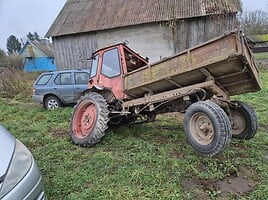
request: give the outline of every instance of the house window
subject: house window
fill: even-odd
[[[107,51],[104,53],[103,58],[102,70],[101,73],[106,76],[109,77],[114,77],[120,75],[121,71],[120,70],[120,66],[118,50],[119,49],[115,48],[114,49]]]

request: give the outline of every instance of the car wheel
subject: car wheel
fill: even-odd
[[[61,101],[55,96],[49,96],[45,99],[44,106],[45,108],[49,110],[56,109],[57,109],[57,108],[62,106]]]

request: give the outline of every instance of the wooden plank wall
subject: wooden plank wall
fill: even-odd
[[[173,22],[167,22],[156,24],[156,26],[161,26],[165,25],[172,29],[169,40],[165,39],[167,41],[173,41],[174,50],[173,54],[202,43],[213,38],[221,35],[228,31],[233,30],[239,26],[238,21],[235,14],[227,14],[227,15],[208,17],[203,17],[188,19],[181,20]],[[58,37],[53,38],[57,68],[60,69],[83,68],[90,68],[91,61],[86,61],[98,47],[96,33],[80,33],[82,34],[77,34]],[[129,33],[127,34],[123,31],[118,30],[114,29],[111,31],[107,30],[107,34],[111,37],[115,36],[114,40],[118,37],[124,38],[129,34],[133,37],[137,37],[136,40],[140,41],[141,34],[147,34],[139,31],[140,34],[131,34],[133,31],[133,27],[129,29]],[[140,45],[141,47],[145,45],[148,47],[153,46],[149,41],[148,44],[144,44]],[[136,48],[136,50],[138,53],[142,51]],[[151,51],[156,51],[156,49],[152,48]],[[167,37],[168,35],[163,35],[163,37]],[[144,35],[144,37],[148,37],[148,35]]]
[[[181,20],[176,22],[174,40],[174,45],[176,53],[204,42],[214,38],[223,34],[226,32],[233,30],[239,27],[239,23],[237,19],[235,14],[231,14],[227,15],[216,16],[206,17],[202,17],[198,18],[188,19]]]
[[[90,68],[91,64],[91,61],[86,60],[91,57],[92,53],[96,50],[97,47],[95,34],[89,33],[85,34],[70,35],[59,37],[57,37],[53,38],[53,40],[55,51],[55,55],[57,68],[58,70],[63,69],[75,69]]]

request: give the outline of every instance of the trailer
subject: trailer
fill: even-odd
[[[184,112],[184,128],[187,139],[194,149],[202,155],[212,156],[221,152],[228,146],[232,137],[247,139],[253,138],[257,131],[257,117],[251,106],[239,101],[231,101],[230,96],[258,91],[261,89],[258,69],[254,63],[251,51],[245,39],[240,32],[231,32],[162,60],[148,65],[148,59],[142,57],[131,49],[125,44],[121,43],[101,49],[95,52],[92,57],[91,77],[89,81],[88,90],[84,92],[74,109],[71,120],[71,128],[70,135],[73,143],[83,146],[91,146],[97,143],[105,134],[109,126],[116,124],[147,122],[154,121],[157,114],[172,112]]]

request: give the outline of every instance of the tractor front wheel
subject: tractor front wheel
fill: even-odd
[[[71,128],[70,136],[73,143],[82,146],[91,146],[99,142],[101,138],[105,135],[105,132],[108,127],[109,117],[109,112],[107,107],[107,103],[103,96],[95,92],[91,92],[81,97],[74,109],[71,119],[70,130]]]

